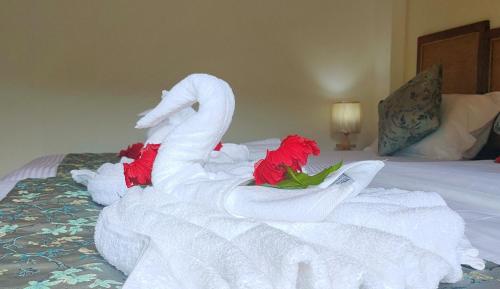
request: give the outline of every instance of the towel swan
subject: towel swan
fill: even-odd
[[[367,186],[376,173],[383,167],[383,162],[377,161],[360,162],[345,166],[326,180],[316,188],[300,190],[283,190],[260,186],[240,186],[252,179],[253,163],[244,161],[214,167],[208,164],[211,148],[218,143],[227,130],[231,122],[235,106],[234,95],[229,85],[224,81],[213,76],[202,74],[194,74],[187,77],[171,89],[171,97],[162,99],[160,103],[137,122],[136,128],[152,128],[177,112],[198,102],[199,106],[198,112],[173,129],[163,141],[153,166],[152,175],[152,183],[155,190],[170,194],[183,201],[196,202],[207,205],[206,195],[204,188],[208,181],[224,181],[231,189],[212,195],[211,205],[235,216],[292,221],[322,221],[342,200],[356,195]],[[352,180],[338,185],[334,183],[346,175]],[[179,193],[174,188],[182,183],[186,189]]]
[[[226,83],[214,77],[205,75],[191,75],[172,89],[173,97],[159,105],[138,122],[138,127],[152,127],[194,101],[200,101],[200,110],[169,133],[161,146],[172,146],[172,150],[163,149],[159,152],[153,168],[153,186],[143,190],[136,188],[119,201],[103,209],[97,222],[95,234],[96,247],[104,258],[128,275],[124,288],[232,288],[240,289],[303,288],[333,288],[332,284],[341,288],[435,288],[440,280],[455,281],[459,279],[461,272],[455,246],[463,234],[461,220],[442,204],[438,195],[435,202],[422,207],[422,219],[418,219],[418,213],[413,207],[394,203],[392,210],[398,208],[406,213],[398,215],[401,222],[418,225],[421,233],[412,235],[397,227],[391,228],[387,221],[393,213],[380,210],[386,203],[380,204],[378,191],[365,194],[358,202],[372,206],[370,219],[362,218],[363,214],[351,214],[359,206],[356,201],[346,202],[347,207],[316,222],[293,221],[299,217],[280,212],[279,218],[290,218],[293,222],[264,221],[275,216],[271,210],[293,209],[286,202],[290,199],[302,199],[309,206],[307,199],[334,186],[338,188],[347,183],[335,184],[334,175],[325,182],[324,187],[305,195],[271,189],[260,191],[259,187],[242,186],[249,176],[236,177],[207,169],[210,150],[222,136],[229,125],[234,104],[232,92]],[[357,190],[367,182],[362,176],[371,174],[381,163],[375,162],[365,166],[349,166],[340,173],[354,180],[351,190]],[[254,208],[253,212],[226,209],[228,199],[241,205],[245,202]],[[433,225],[435,218],[450,226],[445,233],[443,227],[425,226],[430,220]],[[239,212],[242,216],[253,213],[263,220],[235,217]],[[303,218],[321,218],[306,211],[300,211]],[[442,247],[449,249],[450,256],[440,255]],[[237,196],[254,195],[240,202]],[[421,243],[429,247],[425,250],[415,245]],[[402,196],[405,192],[393,192],[394,196]],[[316,202],[322,202],[325,198],[315,198]],[[433,240],[420,239],[422,235]]]
[[[152,185],[159,190],[163,190],[167,187],[172,187],[184,182],[185,178],[194,179],[201,177],[208,177],[203,167],[208,161],[213,148],[221,139],[229,127],[234,109],[234,96],[228,84],[212,76],[199,74],[189,76],[173,87],[171,91],[172,97],[162,99],[160,103],[137,122],[136,128],[150,128],[157,125],[177,112],[198,102],[199,106],[197,113],[172,130],[168,137],[164,139],[160,148],[152,170]]]
[[[105,206],[112,204],[124,196],[128,189],[125,183],[123,163],[129,163],[134,160],[123,156],[118,164],[106,163],[99,167],[96,172],[89,170],[75,170],[71,171],[72,176],[75,181],[86,186],[94,201]],[[251,162],[255,156],[261,156],[266,149],[276,146],[279,140],[273,139],[257,141],[251,145],[259,147],[250,152],[246,145],[228,143],[224,144],[220,151],[211,150],[210,155],[210,167],[214,170],[218,170],[230,167],[235,171],[235,167],[232,163],[239,162],[246,162],[245,166],[240,166],[239,170],[236,170],[240,174],[244,172],[250,176],[252,168]],[[173,112],[163,112],[157,108],[155,114],[162,114],[161,120],[155,122],[155,125],[148,125],[147,139],[144,144],[161,144],[168,134],[176,127],[195,114],[195,110],[189,105],[177,111]],[[162,90],[161,100],[169,99],[167,90]],[[142,117],[149,114],[152,110],[148,110],[139,114]]]

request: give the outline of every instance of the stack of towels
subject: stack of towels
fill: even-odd
[[[189,76],[173,87],[155,108],[144,115],[137,123],[137,128],[153,128],[198,102],[200,109],[183,119],[164,136],[152,170],[152,187],[133,187],[102,211],[96,226],[95,243],[102,256],[128,276],[123,288],[249,289],[382,288],[437,288],[439,282],[456,282],[462,278],[461,263],[482,269],[484,263],[464,235],[464,221],[447,206],[438,194],[365,188],[384,164],[379,161],[367,161],[348,164],[318,186],[300,190],[286,190],[250,185],[254,161],[248,148],[246,158],[232,158],[228,156],[213,162],[212,148],[220,141],[230,124],[234,109],[234,96],[227,82],[209,75],[196,74]],[[262,152],[253,151],[255,156]]]

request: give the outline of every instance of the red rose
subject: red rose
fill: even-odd
[[[500,156],[496,158],[495,161],[496,163],[500,163]]]
[[[140,156],[141,150],[143,147],[144,146],[143,143],[137,143],[130,145],[125,149],[121,150],[119,153],[119,157],[127,157],[132,159],[136,159]]]
[[[220,141],[215,147],[213,150],[216,151],[220,151],[222,149],[223,145],[222,141],[221,143]]]
[[[274,184],[278,183],[284,179],[286,171],[286,168],[282,165],[276,165],[270,160],[272,159],[268,156],[274,152],[268,151],[265,159],[259,160],[254,166],[254,176],[256,184],[259,185],[267,183],[270,184]]]
[[[301,171],[303,166],[307,163],[308,155],[319,155],[320,151],[315,141],[296,135],[291,135],[282,140],[279,148],[273,151],[268,151],[265,159],[258,161],[255,165],[254,176],[256,184],[258,185],[267,183],[272,185],[276,184],[285,179],[287,166],[288,167],[295,171]]]
[[[151,173],[152,169],[160,144],[147,144],[141,151],[139,156],[134,162],[130,163],[123,163],[125,180],[127,188],[138,185],[151,185]]]
[[[315,141],[302,137],[298,135],[291,135],[283,139],[280,146],[278,150],[282,154],[284,163],[288,166],[297,171],[300,171],[302,166],[306,164],[310,154],[316,155],[320,155],[320,150],[317,145]]]

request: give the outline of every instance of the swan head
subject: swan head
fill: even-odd
[[[162,99],[158,105],[143,116],[138,120],[135,127],[139,129],[153,127],[157,125],[174,114],[182,110],[187,107],[192,107],[192,105],[198,102],[206,101],[205,97],[209,95],[215,90],[220,90],[223,84],[225,89],[231,90],[230,87],[226,82],[214,76],[207,74],[191,74],[177,84],[169,91],[163,91],[162,95]],[[234,99],[233,97],[232,102],[234,107]],[[233,96],[231,91],[231,96]]]

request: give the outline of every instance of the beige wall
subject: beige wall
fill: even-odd
[[[0,175],[37,156],[52,153],[117,151],[120,147],[143,138],[143,132],[133,129],[137,113],[156,104],[162,89],[168,88],[190,72],[208,72],[227,80],[236,92],[237,106],[233,123],[224,141],[240,141],[298,133],[317,139],[323,149],[332,149],[338,136],[332,135],[329,122],[330,104],[337,100],[361,100],[363,107],[362,133],[354,138],[360,147],[367,144],[376,136],[377,102],[415,74],[416,52],[416,38],[421,35],[489,18],[493,27],[500,26],[500,0],[390,0],[238,1],[230,0],[208,1],[199,0],[179,1],[63,1],[0,1],[0,148]]]
[[[324,149],[332,148],[335,142],[331,139],[329,121],[330,105],[335,99],[362,100],[364,112],[362,131],[357,143],[362,146],[373,138],[376,125],[376,102],[388,93],[391,80],[392,0],[242,1],[227,0],[213,1],[198,0],[182,1],[26,1],[20,0],[0,2],[0,167],[0,175],[39,155],[54,153],[90,151],[94,152],[115,151],[127,144],[142,139],[143,132],[133,129],[137,113],[156,104],[161,90],[169,87],[191,72],[208,72],[227,80],[236,92],[237,106],[234,121],[224,141],[241,141],[297,133],[317,139]]]
[[[415,75],[416,67],[416,54],[417,56],[416,45],[418,36],[442,30],[483,20],[490,20],[490,24],[492,28],[500,26],[500,0],[408,0],[407,7],[406,41],[405,56],[405,79],[409,79]]]

